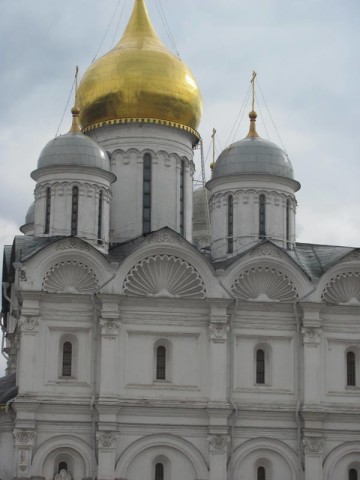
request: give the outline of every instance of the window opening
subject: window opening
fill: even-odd
[[[262,349],[256,351],[256,383],[259,384],[264,384],[265,382],[265,353]]]
[[[228,198],[228,249],[228,253],[233,253],[233,196],[230,195]]]
[[[161,463],[157,463],[155,466],[155,480],[164,480],[164,465]]]
[[[185,166],[185,161],[183,160],[181,161],[180,180],[180,232],[183,236],[184,232],[184,209],[185,205],[184,186]]]
[[[355,353],[353,352],[348,352],[347,355],[347,385],[350,386],[355,386],[356,384],[356,372],[355,357]]]
[[[75,236],[77,235],[78,219],[78,206],[79,194],[79,190],[77,186],[74,186],[72,190],[72,201],[71,222],[71,235]]]
[[[290,238],[290,201],[291,200],[287,199],[286,208],[286,233],[287,247],[290,248],[291,239]]]
[[[58,468],[58,472],[59,474],[61,470],[66,470],[67,472],[68,468],[67,463],[65,462],[60,462]]]
[[[358,480],[358,474],[356,469],[350,469],[349,474],[349,480]]]
[[[161,380],[165,380],[166,376],[166,350],[164,346],[159,346],[157,349],[157,353],[156,374],[156,379]]]
[[[49,186],[46,191],[46,198],[45,217],[45,223],[44,234],[48,234],[50,229],[50,224],[51,204],[51,189]]]
[[[266,202],[265,195],[264,196],[263,194],[259,196],[259,238],[261,239],[265,238],[266,233],[265,231],[266,211],[265,200]]]
[[[143,234],[147,234],[151,232],[151,207],[152,193],[151,188],[152,178],[152,162],[150,154],[145,154],[143,160]]]
[[[257,471],[257,480],[266,480],[266,471],[264,467],[259,467]]]
[[[102,219],[103,201],[103,195],[102,190],[100,190],[99,195],[98,214],[98,244],[101,244],[102,242]]]
[[[62,372],[62,376],[71,376],[72,372],[72,344],[69,342],[65,342],[63,346],[63,355]]]

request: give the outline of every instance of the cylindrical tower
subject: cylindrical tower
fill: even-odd
[[[256,114],[253,110],[250,114],[250,129],[246,138],[232,144],[221,153],[214,166],[212,178],[207,184],[210,194],[211,240],[211,252],[214,259],[223,259],[237,254],[263,239],[268,239],[283,248],[292,248],[296,240],[295,223],[296,203],[295,192],[300,189],[300,185],[294,178],[293,168],[287,154],[279,147],[273,143],[259,137],[256,130]]]
[[[166,226],[184,235],[187,240],[192,241],[192,182],[194,169],[193,158],[193,148],[200,138],[196,130],[199,123],[202,110],[201,94],[192,73],[180,59],[167,50],[158,37],[149,18],[144,0],[136,0],[134,9],[128,25],[119,43],[108,53],[92,64],[84,74],[78,90],[80,106],[80,121],[84,132],[101,145],[111,158],[111,170],[119,180],[112,186],[111,215],[111,237],[114,242],[123,242]]]
[[[37,183],[35,190],[35,208],[33,232],[34,236],[78,236],[102,250],[107,251],[109,240],[109,218],[111,191],[110,186],[116,179],[115,175],[110,172],[110,162],[107,155],[96,142],[81,132],[78,123],[79,109],[73,108],[73,124],[69,133],[55,138],[48,143],[41,152],[36,170],[32,172],[31,176]]]

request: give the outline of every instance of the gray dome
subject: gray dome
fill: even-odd
[[[247,137],[245,139],[235,142],[223,151],[218,158],[214,167],[212,178],[217,178],[230,175],[243,174],[266,174],[294,179],[294,174],[292,164],[284,151],[274,143],[257,137]]]
[[[33,202],[30,206],[27,212],[25,219],[25,225],[30,224],[34,224],[35,218],[35,202]]]
[[[38,169],[46,167],[67,165],[76,166],[92,167],[99,168],[103,170],[110,171],[110,162],[108,156],[96,142],[81,132],[70,132],[66,134],[59,136],[48,142],[40,154],[37,166]]]

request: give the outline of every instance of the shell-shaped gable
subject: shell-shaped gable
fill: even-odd
[[[206,292],[204,283],[200,275],[195,268],[185,261],[173,255],[155,255],[144,259],[139,262],[130,270],[125,279],[123,287],[123,291],[125,295],[134,296],[157,297],[200,299],[205,298]]]
[[[293,302],[299,297],[294,283],[283,273],[279,270],[268,266],[257,266],[244,271],[238,275],[231,287],[232,294],[238,299],[242,301],[256,301],[279,302]]]

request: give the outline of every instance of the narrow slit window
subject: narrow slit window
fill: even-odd
[[[348,352],[347,355],[347,385],[350,386],[355,386],[356,384],[356,366],[355,359],[356,361],[355,353],[353,352]]]
[[[257,480],[266,480],[266,471],[264,467],[259,467],[257,470]]]
[[[291,243],[290,232],[290,220],[291,222],[290,215],[290,201],[288,198],[286,205],[286,233],[287,247],[289,248]]]
[[[145,154],[143,160],[143,234],[147,234],[151,232],[151,213],[152,191],[152,162],[150,154]]]
[[[227,228],[228,232],[228,236],[227,244],[228,242],[227,249],[228,253],[233,253],[233,196],[230,195],[228,198],[228,222]]]
[[[349,475],[349,480],[358,480],[358,474],[357,470],[352,468],[351,470],[350,468]]]
[[[266,216],[266,203],[265,194],[264,196],[263,194],[259,196],[259,238],[261,239],[265,238],[266,234],[265,228]]]
[[[50,225],[51,205],[51,189],[49,186],[46,191],[46,197],[45,216],[45,223],[44,234],[48,234],[50,230]]]
[[[155,480],[164,480],[164,465],[161,463],[157,463],[155,466]]]
[[[79,194],[79,190],[77,186],[74,186],[72,190],[72,200],[71,221],[71,235],[75,236],[77,235],[78,227],[78,212]]]
[[[184,234],[184,227],[185,207],[184,185],[185,171],[185,161],[183,160],[181,161],[180,178],[180,232],[183,236]]]
[[[166,378],[166,349],[164,346],[160,346],[157,348],[156,355],[156,379],[159,380],[165,380]]]
[[[69,377],[72,375],[72,344],[69,342],[65,342],[63,346],[63,351],[62,372],[62,376]]]
[[[264,384],[265,382],[265,354],[264,350],[259,349],[256,353],[256,383],[259,384]]]
[[[98,214],[98,244],[101,244],[102,242],[102,226],[103,206],[103,195],[102,190],[100,190],[99,195]]]

